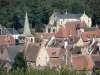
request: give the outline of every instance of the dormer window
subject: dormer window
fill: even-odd
[[[54,52],[51,54],[55,56],[56,54],[56,52]]]

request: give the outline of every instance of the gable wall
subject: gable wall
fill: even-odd
[[[42,47],[39,52],[37,58],[36,62],[36,66],[46,66],[48,61],[50,60],[50,59],[45,47]]]

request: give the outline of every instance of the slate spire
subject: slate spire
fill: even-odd
[[[29,24],[27,13],[28,12],[26,12],[24,25],[23,35],[26,36],[32,36],[30,29]]]

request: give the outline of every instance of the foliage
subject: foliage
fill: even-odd
[[[100,19],[100,0],[0,0],[0,23],[4,26],[9,27],[13,27],[18,30],[18,29],[23,27],[25,15],[26,10],[28,13],[29,21],[31,25],[32,23],[32,27],[36,27],[36,31],[41,32],[42,30],[43,24],[47,24],[50,16],[54,11],[58,11],[62,13],[65,13],[66,9],[69,13],[83,13],[85,10],[87,14],[91,17],[92,17],[93,21],[93,24],[98,23],[100,23],[99,21]]]
[[[27,67],[27,66],[25,58],[23,53],[21,52],[20,52],[16,55],[15,59],[15,63],[14,61],[13,68],[11,69],[17,69],[18,68],[20,69],[24,68],[24,71]]]
[[[3,69],[0,69],[0,75],[87,75],[86,72],[87,71],[79,71],[69,70],[66,68],[62,66],[61,69],[57,69],[59,70],[55,69],[46,68],[42,70],[41,70],[30,68],[26,68],[28,69],[24,72],[23,70],[25,69],[21,68],[22,69],[18,68],[8,72],[7,74]],[[100,69],[93,69],[93,71],[92,75],[100,75]]]

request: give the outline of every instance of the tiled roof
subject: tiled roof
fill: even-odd
[[[84,31],[97,31],[97,28],[96,27],[93,27],[89,28],[85,28]]]
[[[56,65],[56,66],[60,65],[64,65],[64,63],[63,59],[56,58],[54,59],[49,60],[52,62],[52,65]]]
[[[10,59],[11,60],[13,61],[15,57],[20,51],[20,46],[8,46],[7,48]]]
[[[47,48],[47,51],[51,59],[52,58],[58,58],[63,55],[64,55],[66,50],[61,48],[60,48],[51,47]]]
[[[56,32],[55,37],[59,38],[63,38],[68,36],[68,32],[65,27],[61,27],[57,33]]]
[[[9,61],[5,60],[0,59],[0,68],[4,68],[5,64]]]
[[[100,55],[92,55],[92,60],[93,60],[95,64],[95,68],[100,68]]]
[[[81,47],[76,46],[72,49],[71,53],[74,54],[81,54]]]
[[[51,59],[52,58],[59,57],[60,51],[61,48],[58,48],[50,47],[46,49],[48,50],[47,51]]]
[[[2,35],[0,37],[0,45],[15,45],[15,41],[13,37],[12,36]],[[8,38],[9,36],[9,40]],[[9,43],[9,41],[10,41],[10,42]]]
[[[78,19],[84,14],[59,14],[61,15],[56,15],[57,19]]]
[[[67,38],[68,44],[72,45],[78,42],[80,38],[81,37],[75,36],[68,36]]]
[[[27,50],[25,52],[25,56],[27,61],[36,61],[37,56],[40,49],[40,46],[35,45],[33,44],[29,44]]]
[[[88,38],[90,38],[90,40],[91,40],[96,37],[96,38],[100,38],[100,30],[96,30],[98,31],[87,31],[82,33],[82,37],[83,41],[88,41]],[[94,35],[95,35],[95,36],[94,37]]]
[[[41,38],[42,35],[44,39],[48,39],[55,35],[55,33],[36,33],[35,36],[37,38]]]
[[[19,34],[19,32],[13,28],[7,28],[7,29],[12,35]]]
[[[94,65],[94,64],[90,56],[88,55],[81,55],[79,56],[72,56],[72,64],[74,69],[77,70],[84,70],[84,69],[88,70],[92,70]]]
[[[62,37],[60,38],[64,37],[68,37],[69,35],[76,36],[77,34],[77,30],[76,29],[78,25],[79,25],[79,26],[84,28],[86,26],[82,20],[82,22],[78,21],[74,22],[67,22],[65,27],[61,27],[59,30],[55,35],[56,38]]]

